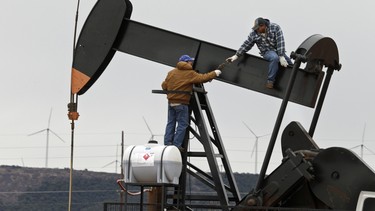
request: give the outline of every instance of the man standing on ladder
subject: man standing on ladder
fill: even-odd
[[[163,90],[167,91],[168,107],[168,119],[164,139],[164,145],[174,145],[179,148],[181,152],[185,150],[182,147],[186,129],[189,123],[189,104],[194,83],[195,84],[208,82],[221,74],[221,70],[215,70],[208,73],[204,74],[197,73],[197,71],[193,70],[193,66],[194,58],[192,58],[188,55],[182,55],[179,59],[177,66],[173,70],[169,71],[167,76],[161,85]]]

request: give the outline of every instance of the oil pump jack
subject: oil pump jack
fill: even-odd
[[[202,84],[195,85],[191,100],[191,125],[188,130],[203,146],[204,151],[188,151],[182,154],[183,166],[179,183],[171,197],[181,211],[193,206],[197,207],[205,201],[216,201],[221,210],[247,210],[252,207],[282,207],[314,209],[353,210],[361,190],[375,191],[375,174],[359,157],[347,149],[336,147],[321,149],[313,139],[314,133],[333,72],[341,69],[337,46],[333,39],[316,34],[306,39],[291,55],[295,62],[293,67],[288,67],[280,71],[275,89],[266,89],[264,84],[268,62],[259,57],[247,54],[237,61],[223,68],[223,73],[217,80],[282,99],[282,103],[272,133],[256,187],[245,196],[241,198],[208,98],[207,93]],[[158,28],[131,20],[132,4],[127,0],[98,0],[87,19],[81,31],[75,50],[72,71],[72,95],[77,96],[85,93],[101,75],[117,51],[133,55],[170,66],[174,66],[178,57],[184,53],[195,57],[194,69],[204,72],[215,69],[226,58],[234,54],[235,50]],[[283,159],[280,165],[268,176],[266,172],[288,102],[293,102],[297,104],[315,109],[308,133],[298,121],[291,122],[284,130],[281,136]],[[217,193],[213,195],[195,195],[186,191],[186,177],[189,173]],[[190,161],[188,157],[205,157],[211,172],[206,172]],[[183,142],[186,150],[189,143],[188,134]],[[220,172],[218,162],[222,163],[225,172]],[[186,200],[197,202],[186,206]],[[306,63],[305,68],[300,68],[302,63]],[[162,209],[168,205],[162,203]],[[351,172],[358,172],[355,176]],[[72,113],[76,112],[73,108]]]

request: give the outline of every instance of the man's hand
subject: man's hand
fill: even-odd
[[[226,59],[227,62],[232,62],[238,59],[238,56],[237,55],[233,55],[233,56]]]
[[[222,72],[219,70],[214,70],[214,73],[215,71],[217,78]]]
[[[281,66],[286,67],[288,66],[288,64],[284,56],[280,56],[279,59]]]

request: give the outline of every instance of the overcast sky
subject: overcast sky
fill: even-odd
[[[285,37],[287,54],[295,50],[309,35],[318,34],[333,38],[338,46],[342,70],[334,72],[314,137],[315,142],[322,148],[337,146],[352,148],[363,143],[372,151],[364,150],[364,159],[371,167],[375,168],[375,111],[373,55],[375,31],[374,0],[350,1],[328,1],[324,0],[306,1],[297,0],[257,2],[245,0],[224,1],[220,0],[192,0],[188,1],[174,0],[133,0],[132,19],[150,25],[237,50],[248,34],[255,18],[260,16],[268,18],[282,27]],[[49,115],[52,108],[50,129],[66,141],[63,142],[50,133],[48,168],[64,168],[70,166],[70,122],[67,117],[67,105],[69,101],[74,23],[77,0],[2,0],[0,4],[0,59],[1,63],[0,92],[0,165],[12,165],[32,167],[45,167],[46,132],[30,136],[27,135],[47,128]],[[80,119],[76,121],[74,169],[86,169],[96,171],[116,172],[115,165],[103,166],[120,159],[121,130],[125,132],[125,145],[145,144],[151,136],[142,117],[144,117],[155,135],[164,134],[167,108],[165,95],[152,94],[150,90],[159,89],[170,67],[118,52],[97,82],[83,95],[79,97],[79,107]],[[251,154],[255,139],[242,122],[246,122],[257,135],[264,135],[272,132],[279,109],[282,100],[213,80],[205,86],[233,171],[254,173],[254,158]],[[299,121],[308,131],[314,109],[290,103],[278,136],[290,121]],[[79,31],[96,0],[81,0],[78,27]],[[268,171],[278,166],[281,160],[281,148],[278,140]],[[260,138],[258,166],[259,171],[270,136]],[[258,49],[254,48],[249,53],[258,56]],[[157,140],[162,143],[162,136],[156,136]],[[354,148],[354,152],[360,154],[359,148]]]

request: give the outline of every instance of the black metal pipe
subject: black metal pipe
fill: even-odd
[[[143,198],[144,190],[144,186],[141,186],[141,190],[140,203],[140,211],[143,211],[143,206],[144,196]]]
[[[324,101],[328,88],[330,82],[334,69],[335,68],[329,67],[327,71],[327,73],[321,92],[314,114],[310,127],[309,132],[310,137],[313,137],[316,127],[321,111]]]
[[[258,194],[260,189],[261,189],[265,178],[266,171],[268,167],[272,153],[276,140],[285,112],[290,96],[295,80],[297,73],[298,70],[301,63],[302,56],[298,55],[294,55],[296,56],[296,58],[292,71],[284,97],[280,108],[272,134],[270,140],[262,166],[255,190],[255,194]]]

